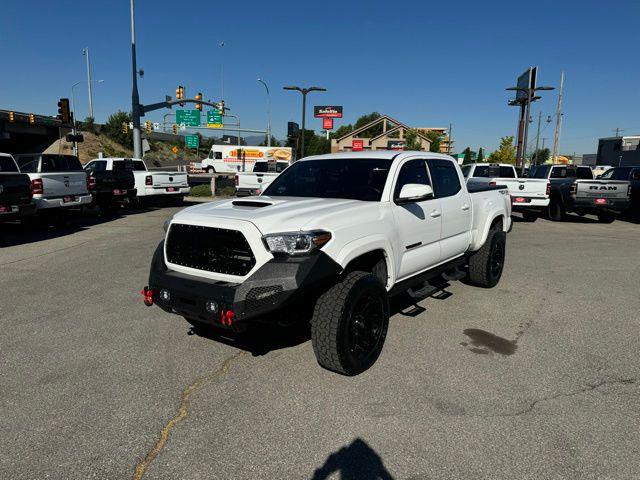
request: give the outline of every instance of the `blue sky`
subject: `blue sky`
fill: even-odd
[[[287,84],[324,86],[329,92],[309,95],[310,104],[343,104],[346,118],[336,122],[336,127],[373,110],[390,115],[412,126],[447,126],[451,121],[459,150],[467,146],[494,149],[501,136],[515,134],[517,110],[507,106],[508,93],[503,89],[514,84],[516,76],[530,65],[540,66],[540,84],[557,86],[561,69],[566,73],[561,153],[595,153],[598,136],[610,136],[617,126],[627,134],[640,134],[640,4],[639,0],[508,2],[504,1],[392,2],[371,1],[277,2],[246,2],[136,0],[138,63],[146,72],[139,84],[142,103],[152,103],[174,94],[176,85],[185,84],[188,97],[201,90],[208,99],[219,100],[221,87],[220,66],[224,64],[225,101],[241,117],[243,126],[260,129],[266,126],[265,90],[255,79],[261,75],[271,88],[273,131],[279,139],[285,135],[287,121],[300,119],[300,95],[281,90]],[[71,84],[86,78],[82,47],[91,48],[94,78],[106,80],[94,88],[95,115],[100,123],[116,109],[131,109],[129,0],[2,0],[0,23],[0,108],[56,114],[58,97],[69,97]],[[557,93],[547,91],[532,113],[554,114]],[[85,118],[87,110],[86,85],[76,86],[77,118]],[[554,132],[551,124],[541,134],[550,143]],[[308,117],[308,126],[320,131],[320,120]],[[149,118],[158,121],[166,111],[153,112]]]

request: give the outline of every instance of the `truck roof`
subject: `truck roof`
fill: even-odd
[[[320,155],[312,156],[301,159],[298,161],[330,159],[347,159],[351,158],[378,159],[387,159],[392,160],[398,157],[412,156],[416,154],[422,154],[430,158],[440,158],[455,161],[451,156],[444,154],[432,152],[416,151],[405,151],[383,150],[370,150],[372,151],[350,152],[343,152]]]
[[[468,164],[466,165],[477,166],[491,166],[510,167],[514,167],[515,169],[515,165],[506,163],[496,163],[483,162],[479,163],[474,163]]]

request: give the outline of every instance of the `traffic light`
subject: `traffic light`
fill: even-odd
[[[145,124],[145,128],[147,133],[151,133],[152,131],[152,125],[150,121],[146,121]]]
[[[224,105],[224,100],[221,100],[219,103],[219,113],[220,115],[224,115],[225,106]]]
[[[197,101],[201,101],[203,97],[201,92],[199,92],[195,97],[195,98]],[[196,103],[196,104],[195,108],[200,111],[202,111],[203,106],[202,103]]]
[[[10,123],[14,123],[15,121],[15,115],[13,111],[10,111],[9,114],[9,121]]]
[[[33,125],[34,123],[35,125],[35,115],[31,113],[29,115],[29,123]]]
[[[71,116],[69,103],[69,99],[65,98],[61,98],[58,103],[58,118],[64,123],[71,123]]]
[[[178,125],[174,124],[172,127],[173,134],[176,135],[178,134]]]
[[[185,98],[185,91],[183,86],[179,85],[176,89],[176,98],[177,100],[181,100]],[[178,103],[182,106],[184,106],[184,103]]]
[[[129,129],[128,123],[124,122],[122,124],[122,133],[127,134]]]

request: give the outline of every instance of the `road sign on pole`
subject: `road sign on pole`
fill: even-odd
[[[212,128],[219,128],[217,129],[223,128],[223,119],[222,115],[218,112],[210,109],[207,113],[207,127]]]
[[[200,126],[201,122],[200,111],[196,109],[197,110],[176,110],[176,124],[183,124],[187,126]]]
[[[199,136],[197,135],[186,135],[185,138],[185,147],[195,149],[199,148]]]

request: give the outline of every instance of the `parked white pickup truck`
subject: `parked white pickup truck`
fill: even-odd
[[[190,192],[187,173],[181,172],[159,171],[149,171],[144,161],[140,159],[116,158],[103,158],[90,161],[90,165],[94,162],[106,162],[103,169],[108,171],[113,170],[132,170],[134,175],[138,199],[142,201],[151,200],[165,197],[182,198]]]
[[[238,172],[235,176],[236,196],[260,195],[269,184],[283,171],[289,166],[289,162],[285,161],[272,162],[262,161],[256,161],[252,172]]]
[[[88,183],[87,176],[78,158],[71,155],[65,155],[37,153],[33,154],[20,154],[13,156],[21,172],[26,174],[30,177],[34,203],[38,211],[42,213],[47,212],[51,213],[63,209],[87,205],[92,202],[92,197],[88,190]]]
[[[346,375],[356,375],[371,367],[381,353],[389,321],[389,295],[407,291],[420,299],[436,291],[437,282],[467,277],[471,284],[487,288],[495,286],[502,275],[506,248],[506,234],[511,228],[511,203],[507,189],[488,185],[467,186],[455,159],[442,154],[421,152],[369,151],[308,157],[294,163],[273,181],[260,197],[217,201],[186,208],[165,223],[166,236],[153,255],[148,286],[142,290],[146,306],[156,304],[166,312],[177,314],[196,326],[240,331],[254,320],[282,322],[292,313],[310,307],[312,344],[319,364],[327,369]],[[295,321],[304,321],[304,312],[290,316]]]
[[[524,220],[535,221],[541,213],[545,212],[550,202],[550,183],[545,179],[519,178],[515,167],[510,164],[484,163],[463,165],[462,170],[468,185],[477,183],[495,185],[502,185],[508,188],[512,201],[512,209],[517,212],[521,212]]]

